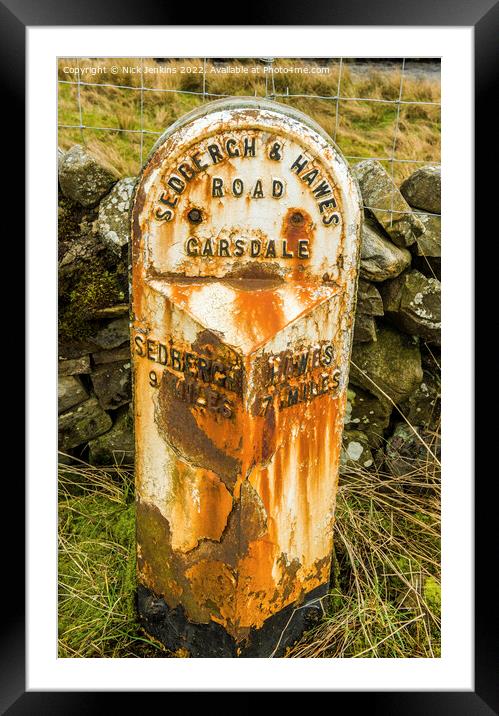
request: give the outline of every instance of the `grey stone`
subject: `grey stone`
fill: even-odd
[[[89,340],[75,341],[61,340],[58,345],[59,359],[62,360],[69,360],[78,359],[98,349],[98,347],[94,342]]]
[[[68,376],[84,374],[90,374],[90,355],[83,355],[82,357],[66,360],[59,360],[58,367],[58,376]]]
[[[91,375],[92,382],[95,393],[101,405],[105,409],[115,409],[131,401],[131,366],[130,361],[124,363],[110,363],[97,366]]]
[[[441,382],[440,377],[423,369],[423,380],[413,393],[404,402],[400,404],[400,409],[411,425],[423,427],[429,429],[438,430],[439,427],[440,415]]]
[[[118,258],[95,236],[77,236],[66,244],[66,250],[60,259],[58,276],[59,316],[59,336],[61,344],[83,343],[80,347],[66,345],[63,350],[70,350],[70,355],[60,353],[64,358],[71,358],[98,350],[102,347],[92,341],[93,335],[107,326],[108,320],[104,321],[105,315],[104,309],[118,304],[120,308],[118,315],[124,316],[122,307],[128,298],[128,270],[126,261]],[[125,336],[114,345],[118,345],[126,340]],[[108,318],[116,318],[116,314]]]
[[[118,178],[108,168],[104,166],[81,145],[74,145],[65,155],[61,163],[59,171],[59,181],[62,191],[66,197],[86,207],[95,206],[103,196],[108,193],[111,188]]]
[[[72,359],[79,358],[89,353],[93,353],[116,348],[129,341],[129,322],[128,318],[121,318],[106,323],[102,326],[97,328],[95,333],[82,340],[60,340],[59,345],[59,355],[60,359]]]
[[[61,376],[58,380],[58,412],[61,413],[82,402],[88,398],[88,394],[81,382],[77,377],[71,376]]]
[[[112,427],[112,419],[101,407],[96,397],[92,397],[75,407],[59,416],[59,449],[65,451],[86,443],[90,440],[104,433]]]
[[[74,236],[78,234],[79,226],[79,217],[74,214],[77,213],[73,211],[74,204],[61,195],[58,202],[58,239],[60,243],[70,241]],[[65,244],[59,252],[59,260],[63,259],[66,252],[66,247]]]
[[[95,259],[95,256],[99,249],[95,244],[95,238],[86,234],[82,235],[78,235],[71,243],[59,262],[59,268],[62,272],[64,277],[75,268],[79,268],[78,264],[86,263],[89,264]]]
[[[377,326],[377,342],[353,344],[352,359],[350,370],[350,382],[364,389],[381,399],[390,400],[397,404],[409,396],[421,382],[423,377],[418,339],[407,336],[390,326]]]
[[[440,282],[434,278],[428,278],[416,270],[411,270],[384,284],[381,289],[386,315],[401,329],[411,335],[415,335],[435,344],[440,345],[441,313],[441,289]]]
[[[419,218],[415,215],[387,172],[377,160],[365,160],[353,166],[353,171],[358,180],[360,189],[364,203],[395,244],[400,247],[407,247],[414,243],[419,235],[423,233],[424,227]]]
[[[61,260],[70,247],[71,249],[71,243],[76,239],[92,234],[92,227],[97,215],[95,208],[86,208],[64,196],[61,190],[58,197],[58,220],[59,260]]]
[[[357,386],[350,383],[347,394],[347,405],[345,419],[345,427],[350,430],[355,429],[360,430],[366,434],[370,447],[377,448],[382,444],[384,433],[388,426],[393,408],[392,404],[388,400],[379,398]]]
[[[439,214],[441,211],[441,170],[439,166],[424,166],[417,170],[406,179],[400,187],[400,191],[410,206],[430,212]]]
[[[417,214],[425,226],[425,232],[417,238],[416,247],[416,252],[418,256],[423,256],[432,258],[441,257],[441,216],[422,212]]]
[[[377,341],[375,318],[372,316],[360,313],[356,313],[355,318],[353,339],[354,343],[360,342]]]
[[[397,247],[385,236],[379,228],[367,219],[363,224],[362,235],[360,270],[360,276],[370,281],[381,282],[395,277],[411,265],[411,253],[406,249]]]
[[[127,342],[123,345],[112,349],[100,351],[92,354],[92,359],[96,365],[122,361],[130,360],[131,354],[130,344]]]
[[[379,290],[373,285],[366,281],[361,279],[358,283],[356,312],[372,316],[382,316],[384,313],[383,302]]]
[[[63,277],[70,275],[75,269],[78,270],[82,264],[91,265],[99,252],[99,248],[104,250],[102,247],[96,246],[95,237],[87,234],[77,234],[69,244],[66,251],[59,262],[59,271]],[[78,232],[80,229],[80,225],[78,225]]]
[[[108,323],[102,328],[92,337],[92,341],[99,347],[103,349],[109,349],[116,348],[129,340],[129,321],[128,317],[122,317],[114,320]]]
[[[403,421],[396,425],[393,435],[387,441],[385,452],[385,462],[388,472],[396,477],[414,478],[415,488],[420,489],[432,485],[428,478],[433,472],[435,479],[438,475],[434,472],[438,468],[433,455],[440,459],[440,440],[438,436],[421,429],[417,430],[413,429]]]
[[[133,420],[127,408],[120,410],[116,420],[112,428],[107,432],[101,436],[89,442],[89,463],[95,465],[114,465],[133,464],[134,458],[134,443]]]
[[[366,434],[359,430],[343,430],[342,447],[340,457],[340,466],[364,468],[368,468],[372,466],[374,462],[371,450]]]
[[[128,244],[130,233],[130,220],[129,213],[131,201],[137,179],[133,177],[130,177],[119,180],[109,194],[100,202],[97,224],[97,231],[104,244],[118,255],[121,255],[122,248]]]

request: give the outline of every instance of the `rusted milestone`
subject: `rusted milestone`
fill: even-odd
[[[184,647],[191,656],[279,656],[307,625],[307,617],[320,609],[320,597],[327,592],[331,560],[334,508],[350,352],[359,251],[361,212],[359,190],[341,154],[328,136],[308,117],[286,106],[263,100],[240,98],[205,104],[170,127],[155,145],[138,183],[133,210],[133,333],[139,610],[147,631],[174,650]]]

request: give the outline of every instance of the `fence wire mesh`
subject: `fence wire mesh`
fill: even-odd
[[[395,184],[399,184],[420,165],[440,166],[440,60],[422,62],[413,58],[360,61],[349,58],[306,59],[280,58],[237,59],[87,58],[59,58],[58,76],[59,90],[58,121],[60,146],[64,149],[75,143],[84,143],[123,176],[137,174],[155,141],[171,123],[196,106],[217,99],[241,95],[263,97],[294,106],[314,118],[333,139],[351,165],[366,159],[376,159],[386,168]],[[366,208],[395,214],[406,213],[394,208],[395,191],[392,191],[391,208],[367,206]]]

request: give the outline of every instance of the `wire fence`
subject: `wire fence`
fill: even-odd
[[[215,60],[208,58],[185,60],[141,58],[61,58],[58,69],[59,97],[59,139],[64,148],[79,140],[101,154],[123,174],[137,174],[155,141],[175,119],[199,104],[226,97],[251,94],[295,106],[313,117],[330,135],[350,163],[373,158],[384,165],[394,182],[400,182],[418,167],[425,165],[440,166],[440,82],[439,61],[435,59],[430,76],[418,64],[419,72],[414,71],[414,58],[403,58],[380,69],[379,61],[366,66],[353,63],[350,58],[330,58],[327,64],[303,59],[295,60],[297,68],[317,72],[298,73],[298,78],[285,74],[281,77],[282,67],[289,69],[292,58],[265,58],[252,61],[259,70],[257,78],[217,71],[213,82],[213,68],[245,68],[244,60]],[[395,192],[391,191],[391,207],[365,207],[395,214],[406,212],[394,209]],[[192,72],[166,72],[180,68],[191,68]],[[156,84],[145,84],[145,77],[152,77]],[[131,148],[124,145],[124,138],[130,139]],[[103,74],[112,81],[99,82]],[[128,84],[120,79],[124,76],[132,78]],[[101,133],[100,138],[95,140],[94,133]]]

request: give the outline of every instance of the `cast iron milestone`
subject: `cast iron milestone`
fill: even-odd
[[[327,591],[331,562],[334,511],[359,258],[361,204],[358,187],[337,147],[313,120],[285,105],[251,98],[236,98],[207,104],[180,119],[161,136],[144,167],[135,194],[132,219],[134,404],[135,408],[138,568],[138,608],[146,630],[170,648],[197,657],[279,657],[304,629]]]

